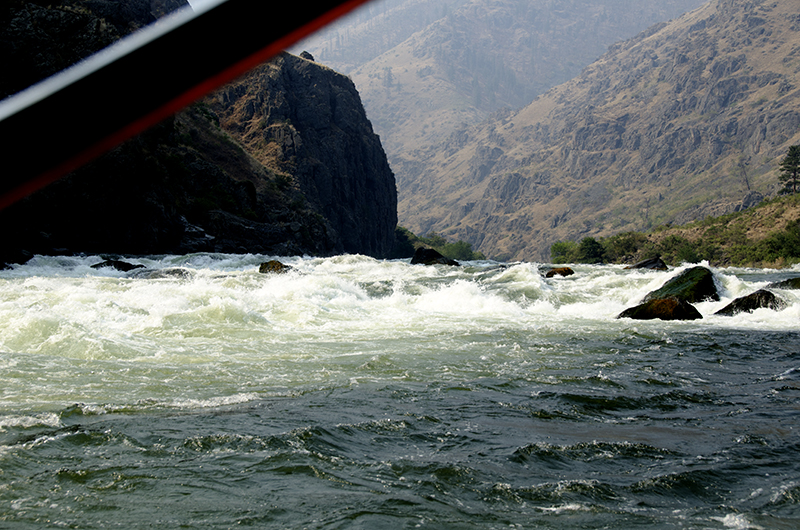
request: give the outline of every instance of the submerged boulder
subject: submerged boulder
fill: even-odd
[[[775,282],[768,285],[767,288],[790,289],[800,289],[800,277],[797,277],[784,280],[779,282]]]
[[[269,260],[269,261],[262,263],[259,268],[259,273],[275,273],[279,274],[289,272],[292,268],[291,266],[284,264],[277,260]]]
[[[184,268],[172,267],[173,268],[155,269],[146,269],[134,270],[128,274],[128,277],[140,279],[173,279],[188,280],[193,278],[193,272]]]
[[[653,319],[670,320],[694,320],[703,318],[697,309],[689,303],[681,299],[674,296],[670,296],[665,298],[652,299],[634,307],[626,309],[616,318],[629,318],[637,320],[649,320]]]
[[[787,305],[785,301],[771,292],[763,289],[762,289],[743,297],[737,298],[722,309],[716,312],[715,315],[732,316],[742,312],[746,312],[751,313],[757,309],[762,308],[767,308],[778,311],[784,309]]]
[[[460,264],[456,261],[445,257],[440,253],[433,249],[420,247],[416,251],[410,262],[412,264],[437,265],[436,264],[455,266]]]
[[[567,267],[559,267],[548,270],[545,274],[545,278],[551,278],[555,276],[560,276],[564,277],[569,276],[575,274],[571,268]]]
[[[138,264],[132,264],[124,261],[118,260],[110,259],[93,265],[90,267],[95,269],[108,268],[112,268],[124,272],[128,272],[132,270],[141,268],[145,268],[144,265]]]
[[[674,297],[689,303],[695,303],[707,300],[718,301],[720,298],[714,281],[713,274],[709,269],[701,266],[698,266],[687,269],[677,276],[668,281],[660,288],[647,294],[644,300],[645,302],[658,299],[665,299],[670,297]]]
[[[668,268],[665,262],[658,256],[640,261],[632,265],[625,267],[625,269],[639,269],[662,270],[667,270]]]

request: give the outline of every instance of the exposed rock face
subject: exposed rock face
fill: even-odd
[[[285,55],[225,88],[208,100],[222,113],[222,120],[208,104],[196,104],[28,198],[0,212],[0,227],[7,235],[0,253],[0,262],[23,262],[33,254],[89,253],[142,254],[209,252],[328,255],[345,252],[384,257],[391,251],[396,223],[396,187],[378,138],[372,131],[352,82],[345,77],[309,61]],[[123,30],[139,27],[170,6],[186,3],[178,0],[87,0],[76,7],[66,1],[51,8],[22,1],[0,7],[0,46],[12,47],[20,63],[29,62],[30,68],[3,86],[8,91],[15,91],[117,38]],[[60,39],[69,26],[71,32],[67,42],[87,42],[87,46],[68,50],[41,45]],[[62,51],[76,56],[61,57]]]
[[[719,300],[719,295],[713,278],[713,274],[708,268],[698,266],[687,269],[675,277],[666,282],[661,288],[646,295],[644,301],[647,301],[672,297],[691,303],[695,303],[707,300]]]
[[[393,168],[397,172],[400,195],[407,195],[400,176],[404,167],[413,166],[417,150],[439,141],[464,123],[472,124],[486,119],[491,113],[504,108],[518,108],[527,104],[537,95],[579,74],[582,68],[604,53],[608,46],[624,36],[632,36],[656,22],[673,18],[702,4],[702,0],[640,0],[624,3],[619,0],[445,0],[425,1],[394,1],[373,18],[360,18],[351,25],[323,30],[308,43],[315,56],[351,75],[382,138]],[[470,168],[480,171],[480,164]]]
[[[727,316],[732,316],[742,312],[752,312],[760,308],[768,308],[774,310],[780,310],[786,308],[786,302],[782,299],[771,292],[763,289],[762,289],[743,297],[738,298],[714,314],[718,315]]]
[[[0,213],[0,224],[9,236],[9,249],[23,249],[35,254],[87,253],[146,254],[209,252],[296,254],[323,254],[332,252],[336,242],[324,218],[303,201],[298,192],[290,189],[282,190],[275,182],[275,175],[261,166],[215,126],[207,111],[201,107],[193,107],[124,144],[73,173]],[[0,261],[15,261],[4,254]]]
[[[208,99],[209,106],[219,115],[221,127],[243,144],[265,166],[290,177],[311,204],[318,208],[338,236],[336,251],[384,256],[391,252],[397,223],[395,182],[379,140],[366,116],[354,85],[348,78],[309,60],[284,53],[274,60],[257,68]]]
[[[764,200],[764,196],[760,193],[756,191],[751,191],[746,194],[742,201],[735,209],[735,211],[742,211],[757,205]]]
[[[653,319],[670,320],[691,320],[702,319],[702,315],[692,305],[685,301],[675,297],[653,299],[645,302],[632,308],[627,309],[620,314],[617,318],[629,318],[639,320],[649,320]]]

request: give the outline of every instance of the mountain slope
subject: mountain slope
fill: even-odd
[[[442,1],[396,0],[369,6],[373,16],[354,17],[352,25],[336,27],[305,43],[317,59],[338,68],[352,77],[362,95],[365,107],[392,161],[397,157],[414,158],[413,151],[439,141],[464,122],[472,124],[485,119],[491,112],[504,107],[518,108],[550,88],[573,77],[605,51],[610,44],[634,35],[653,23],[677,16],[702,4],[705,0],[497,0]],[[408,34],[401,43],[396,40]]]
[[[414,34],[450,13],[471,0],[371,0],[310,36],[292,46],[288,51],[297,55],[304,51],[311,53],[315,58],[339,72],[348,74],[360,66],[365,64],[398,45]]]
[[[404,178],[400,185],[399,217],[402,224],[418,234],[433,230],[468,242],[487,255],[509,259],[546,259],[552,241],[644,229],[663,223],[676,223],[733,210],[751,190],[769,196],[774,190],[776,167],[789,145],[800,143],[800,19],[793,0],[716,0],[670,23],[658,25],[613,48],[574,79],[551,90],[520,111],[501,115],[472,128],[464,128],[394,170]]]

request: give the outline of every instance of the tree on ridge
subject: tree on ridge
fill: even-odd
[[[779,176],[779,180],[784,183],[783,193],[796,193],[798,185],[800,185],[800,145],[794,145],[789,147],[788,152],[780,164]]]

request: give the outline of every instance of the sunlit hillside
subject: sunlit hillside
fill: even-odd
[[[716,0],[672,22],[662,24],[616,46],[572,80],[547,92],[525,108],[462,130],[407,161],[405,169],[395,165],[400,191],[399,222],[416,233],[436,232],[472,243],[474,248],[490,256],[514,259],[546,259],[553,241],[651,228],[666,223],[679,224],[710,215],[721,215],[751,201],[753,193],[770,196],[778,189],[777,166],[790,145],[800,143],[800,22],[794,1]]]

